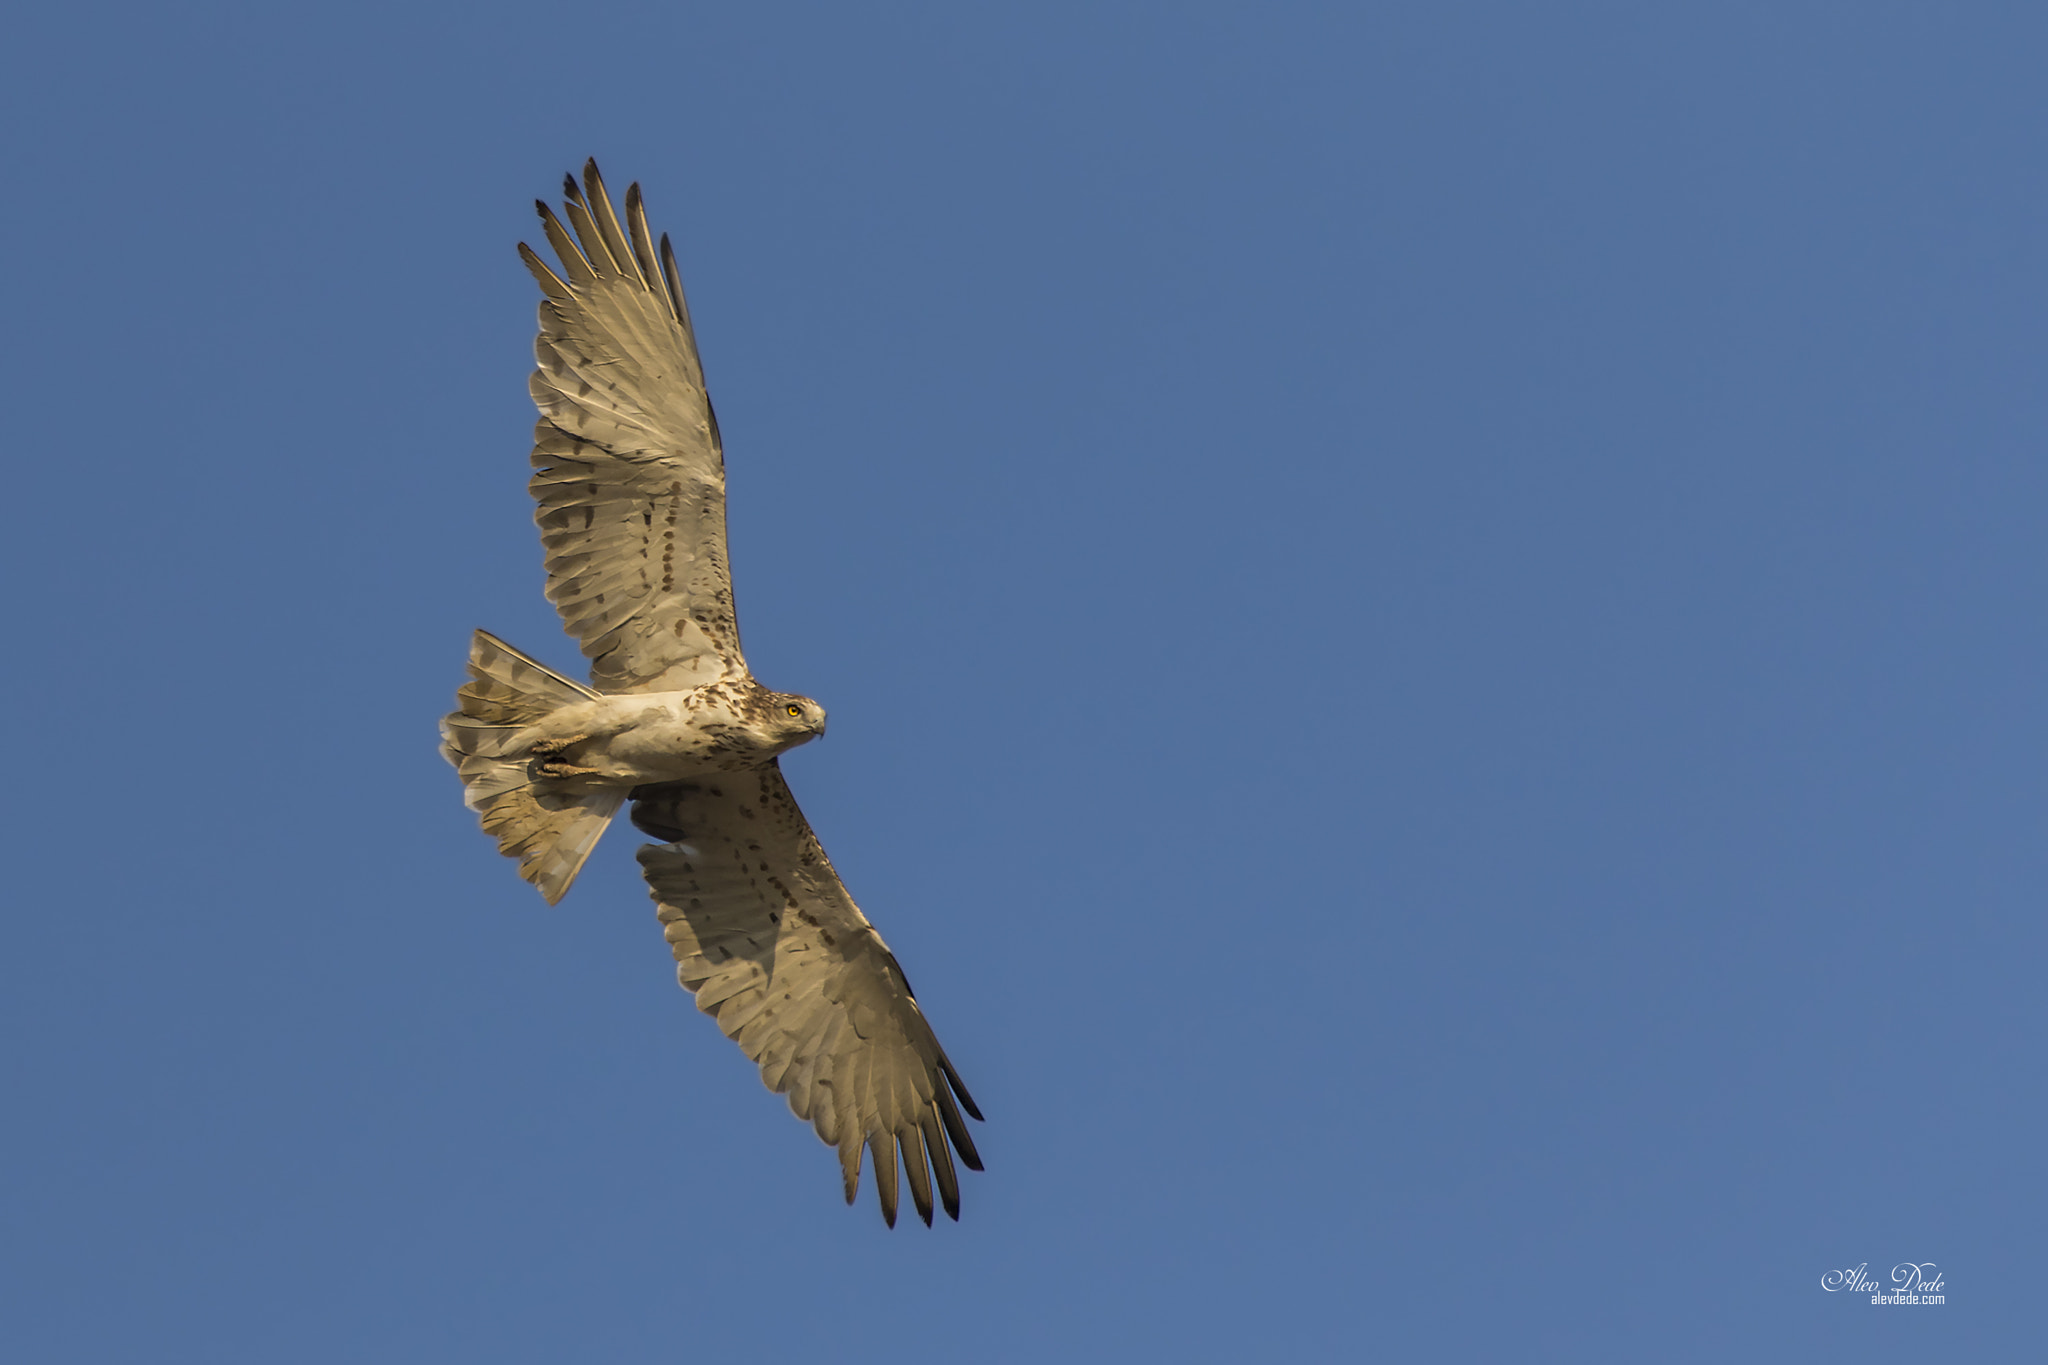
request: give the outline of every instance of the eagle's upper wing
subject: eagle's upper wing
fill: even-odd
[[[588,198],[567,178],[565,211],[577,234],[573,238],[544,202],[537,205],[546,233],[563,266],[560,277],[523,242],[518,249],[544,292],[531,393],[543,416],[536,426],[532,485],[544,545],[548,595],[591,662],[592,682],[607,692],[681,689],[744,673],[727,561],[724,470],[720,441],[670,243],[662,236],[657,263],[637,183],[628,189],[623,229],[592,160],[584,169]]]
[[[760,1069],[764,1082],[840,1152],[846,1200],[856,1199],[864,1144],[871,1151],[883,1217],[895,1225],[899,1149],[919,1215],[930,1224],[934,1177],[945,1212],[958,1218],[958,1184],[948,1142],[970,1170],[983,1168],[960,1111],[982,1118],[919,1008],[897,961],[844,889],[776,767],[636,789],[633,823],[667,844],[642,846],[638,854],[679,967],[679,980]]]

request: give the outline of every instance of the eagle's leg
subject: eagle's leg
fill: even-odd
[[[578,734],[570,737],[534,741],[529,750],[536,775],[545,778],[557,779],[598,774],[600,770],[571,763],[563,758],[566,751],[590,738],[589,734]]]

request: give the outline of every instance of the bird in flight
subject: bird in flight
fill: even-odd
[[[899,1156],[919,1217],[931,1224],[934,1199],[957,1221],[960,1194],[954,1162],[983,1169],[963,1116],[982,1117],[915,1000],[897,960],[845,890],[783,779],[778,756],[826,732],[826,710],[808,697],[769,690],[754,679],[741,652],[728,565],[722,445],[669,238],[652,239],[637,182],[628,188],[622,224],[593,162],[565,180],[564,224],[544,201],[536,206],[560,272],[522,242],[518,250],[543,294],[530,390],[538,409],[530,485],[544,549],[547,594],[590,662],[590,686],[560,675],[479,629],[455,710],[442,721],[443,747],[486,831],[551,906],[561,900],[622,803],[631,800],[631,823],[658,841],[637,851],[684,988],[759,1067],[764,1082],[839,1153],[846,1201],[855,1202],[866,1148],[885,1222],[896,1224]]]

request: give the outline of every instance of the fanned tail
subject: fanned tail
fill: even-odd
[[[519,871],[552,906],[562,899],[624,799],[624,792],[565,794],[534,786],[529,754],[510,751],[510,742],[518,733],[559,709],[600,694],[543,666],[481,629],[473,637],[468,667],[470,680],[457,691],[458,709],[442,720],[443,755],[456,767],[465,787],[465,803],[478,812],[484,830],[495,838],[502,854],[520,859]]]

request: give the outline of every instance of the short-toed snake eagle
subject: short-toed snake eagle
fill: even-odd
[[[638,184],[628,188],[622,224],[593,163],[565,182],[567,229],[544,202],[537,207],[560,273],[524,244],[518,249],[543,292],[531,393],[540,411],[531,461],[550,598],[591,663],[590,687],[560,675],[478,630],[457,710],[442,721],[443,747],[484,827],[551,905],[564,895],[622,802],[632,800],[632,823],[659,841],[637,851],[685,989],[760,1068],[763,1081],[840,1154],[847,1202],[856,1198],[864,1147],[870,1151],[883,1218],[896,1222],[899,1154],[919,1216],[931,1223],[934,1198],[958,1219],[955,1160],[982,1169],[962,1114],[982,1117],[915,1001],[897,961],[847,893],[784,782],[777,756],[825,732],[825,710],[810,698],[768,690],[753,679],[741,652],[726,553],[724,457],[669,239],[650,237]]]

